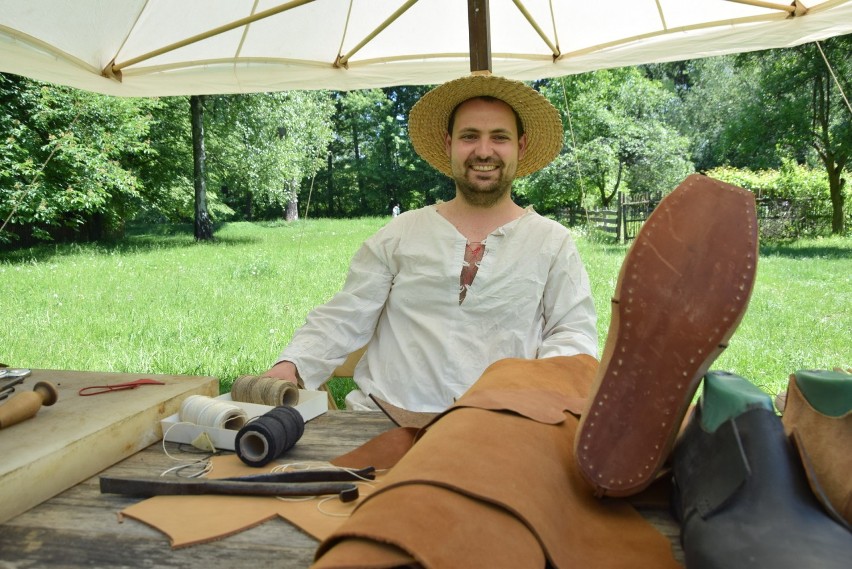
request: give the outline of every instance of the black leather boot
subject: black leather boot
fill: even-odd
[[[767,405],[755,404],[754,399],[738,405],[728,391],[727,410],[720,414],[703,396],[675,448],[673,458],[674,485],[673,508],[682,525],[681,536],[687,569],[788,568],[848,569],[852,563],[852,533],[830,518],[811,492],[801,462],[784,432],[780,419],[771,409],[771,403],[767,395]],[[746,382],[742,378],[713,372],[705,377],[705,391],[708,382],[728,380]]]

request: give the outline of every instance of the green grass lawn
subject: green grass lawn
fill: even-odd
[[[195,244],[190,228],[156,227],[139,230],[115,245],[69,245],[45,246],[0,256],[0,361],[15,367],[177,374],[210,375],[219,378],[224,391],[239,375],[260,373],[269,367],[311,308],[330,298],[342,286],[349,260],[362,241],[390,218],[365,218],[352,220],[310,220],[291,223],[233,223],[218,228],[214,244]],[[786,386],[788,374],[800,368],[852,367],[852,239],[833,238],[762,247],[756,284],[749,309],[729,348],[712,367],[738,373],[772,393]],[[578,235],[577,242],[590,275],[598,312],[600,344],[602,348],[609,319],[609,303],[626,247],[599,243]]]

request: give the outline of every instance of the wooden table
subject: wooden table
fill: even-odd
[[[117,512],[137,502],[139,498],[100,494],[98,477],[94,476],[0,526],[0,567],[110,568],[155,567],[203,567],[207,569],[266,566],[304,568],[311,564],[317,542],[293,526],[279,519],[271,520],[248,530],[215,542],[172,550],[166,537],[158,531],[131,519],[117,523]],[[308,423],[303,437],[288,454],[288,460],[327,460],[350,450],[394,426],[382,413],[330,411]],[[175,463],[163,454],[161,443],[152,445],[106,470],[109,475],[135,477],[156,475]],[[682,560],[676,523],[666,511],[641,511],[646,518],[672,540],[676,558]],[[170,453],[176,453],[176,445],[167,442]]]

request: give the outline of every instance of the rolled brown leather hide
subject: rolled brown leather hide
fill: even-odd
[[[573,413],[582,408],[590,389],[598,361],[584,355],[533,360],[509,359],[494,363],[459,401],[419,433],[417,441],[388,474],[383,485],[357,508],[351,517],[317,549],[315,568],[386,568],[417,564],[427,568],[488,566],[493,567],[593,567],[602,569],[643,566],[663,568],[679,566],[673,557],[670,542],[639,515],[627,502],[602,501],[593,497],[578,472],[572,449],[579,419]]]

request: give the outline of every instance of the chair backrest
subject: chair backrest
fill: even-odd
[[[358,350],[351,353],[343,363],[332,372],[332,377],[352,377],[354,374],[354,370],[356,365],[360,360],[366,350],[366,345]]]

